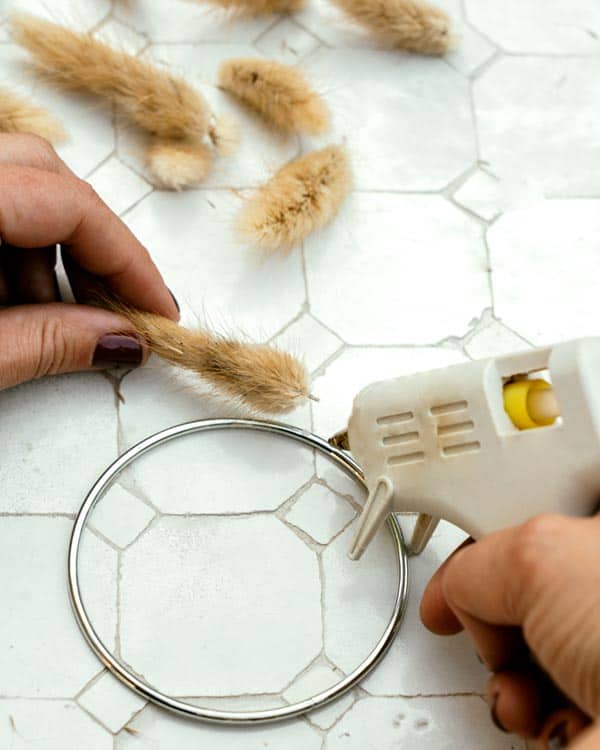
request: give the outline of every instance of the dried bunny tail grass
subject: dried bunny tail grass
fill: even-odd
[[[211,4],[224,9],[236,15],[247,16],[256,16],[272,14],[290,14],[300,11],[305,6],[306,0],[206,0]]]
[[[103,303],[130,321],[138,334],[152,352],[175,365],[198,374],[224,395],[238,399],[252,409],[262,413],[281,414],[291,411],[309,397],[307,372],[303,365],[290,354],[266,345],[256,345],[221,337],[205,330],[189,330],[170,320],[154,314],[142,312],[116,302]]]
[[[0,88],[0,132],[9,133],[32,133],[40,136],[53,143],[57,143],[65,139],[66,135],[61,123],[46,110],[33,105],[25,99],[3,88]]]
[[[310,87],[302,73],[293,67],[270,60],[255,58],[237,58],[224,61],[219,68],[219,86],[259,112],[262,116],[284,131],[299,132],[314,135],[321,133],[327,129],[330,119],[328,109],[322,100]]]
[[[237,124],[230,118],[219,116],[214,116],[213,121],[208,130],[208,136],[213,146],[219,155],[226,156],[234,152],[239,143],[239,132]]]
[[[122,51],[116,50],[95,38],[89,33],[78,32],[30,15],[16,15],[11,18],[12,35],[17,42],[30,52],[40,73],[56,84],[67,89],[80,89],[104,97],[117,104],[134,123],[151,133],[168,138],[180,138],[206,135],[211,113],[202,96],[184,80]]]
[[[310,233],[331,221],[338,212],[352,185],[352,176],[348,158],[344,149],[338,146],[329,146],[292,162],[281,169],[249,199],[241,214],[239,224],[240,230],[259,247],[268,251],[288,249],[300,242]]]
[[[146,163],[154,179],[154,184],[161,189],[179,190],[197,185],[204,181],[211,169],[213,161],[213,155],[211,149],[199,139],[160,139],[156,138],[150,143],[146,155]]]
[[[443,55],[453,47],[454,40],[450,32],[450,21],[448,15],[442,10],[420,0],[333,0],[334,4],[376,36],[385,44],[406,51],[430,55]]]

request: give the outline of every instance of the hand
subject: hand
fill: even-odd
[[[55,275],[56,245],[60,242],[63,261],[75,299],[82,299],[91,279],[101,280],[105,287],[136,307],[178,319],[178,307],[146,250],[85,182],[74,176],[46,141],[36,136],[1,134],[0,139],[0,239],[0,317],[0,390],[39,376],[123,364],[134,367],[145,359],[144,349],[135,336],[129,323],[113,313],[92,307],[61,303]]]
[[[446,636],[464,630],[470,635],[481,658],[492,673],[487,688],[487,698],[496,724],[504,730],[539,739],[541,747],[553,750],[564,747],[592,721],[600,719],[600,517],[577,519],[549,515],[535,518],[521,526],[491,534],[474,543],[470,540],[451,556],[432,578],[422,598],[421,615],[424,624],[435,633]],[[600,746],[600,722],[580,736],[572,747],[582,750],[598,750]]]

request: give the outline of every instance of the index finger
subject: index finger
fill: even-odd
[[[430,580],[423,594],[420,607],[420,614],[423,624],[432,632],[439,635],[452,635],[458,633],[464,628],[446,601],[443,591],[442,584],[444,573],[453,557],[466,546],[474,543],[473,538],[467,538],[439,568]]]
[[[61,243],[80,267],[89,273],[101,278],[108,289],[135,307],[178,320],[178,311],[171,295],[148,252],[119,218],[112,212],[87,183],[70,176],[22,166],[6,165],[0,167],[0,238],[17,247],[32,248]]]

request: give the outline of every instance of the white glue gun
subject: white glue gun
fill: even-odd
[[[600,499],[600,339],[584,339],[514,354],[456,365],[448,368],[374,383],[357,395],[347,430],[331,440],[350,449],[365,473],[369,494],[350,553],[351,559],[358,559],[390,512],[416,512],[420,513],[410,547],[417,554],[425,547],[440,517],[451,522],[475,537],[519,523],[543,511],[582,516],[593,514]]]

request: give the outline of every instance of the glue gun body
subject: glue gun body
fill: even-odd
[[[369,493],[349,556],[358,560],[389,512],[414,512],[450,521],[475,537],[519,523],[544,511],[583,516],[593,514],[600,498],[600,339],[584,339],[398,378],[370,385],[356,396],[348,428],[350,450],[363,469]],[[527,410],[541,389],[558,409],[548,418],[532,419]]]

